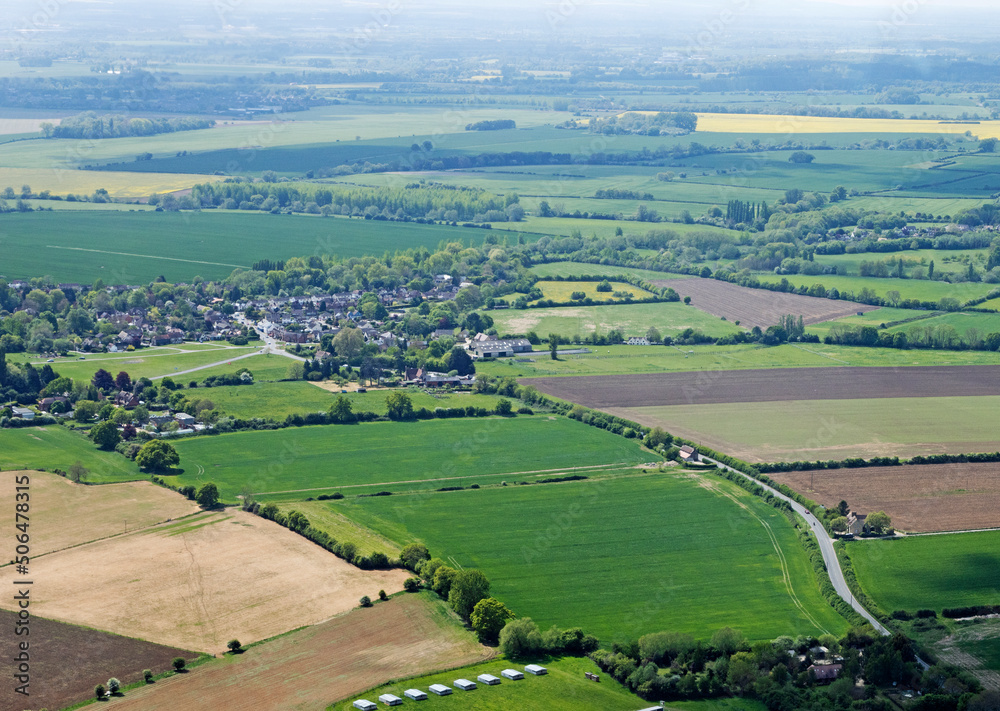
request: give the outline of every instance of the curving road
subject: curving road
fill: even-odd
[[[789,503],[795,512],[804,519],[817,539],[829,578],[837,594],[862,616],[882,635],[887,636],[892,634],[854,598],[845,579],[833,545],[833,540],[814,514],[803,506],[777,490],[740,471],[708,457],[702,456],[703,460],[711,462],[723,469],[737,474],[760,486],[778,498]]]

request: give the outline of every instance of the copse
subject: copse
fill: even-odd
[[[140,468],[150,471],[164,471],[179,464],[180,458],[178,453],[172,445],[161,440],[151,440],[140,448],[135,460]]]
[[[479,569],[467,569],[458,571],[452,579],[448,595],[449,603],[458,615],[464,619],[468,620],[476,604],[489,595],[490,585],[489,581]]]

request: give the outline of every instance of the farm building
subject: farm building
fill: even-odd
[[[489,674],[480,674],[477,678],[478,682],[488,685],[496,685],[501,683],[500,678]]]
[[[353,702],[353,706],[361,711],[376,711],[378,706],[374,703],[365,699],[360,699]]]
[[[174,415],[174,420],[182,427],[189,427],[195,423],[195,418],[187,413],[179,412]]]
[[[418,689],[409,689],[404,692],[404,696],[412,700],[426,700],[428,697],[426,693]]]
[[[444,685],[440,684],[434,684],[429,687],[429,689],[431,692],[439,696],[449,695],[453,693],[452,689]]]
[[[35,416],[35,412],[29,408],[21,407],[13,407],[12,409],[13,417],[17,417],[21,418],[25,420],[33,420]]]
[[[547,669],[539,665],[534,664],[530,664],[524,667],[525,672],[534,675],[543,675],[547,674]]]
[[[384,704],[388,706],[395,706],[402,705],[403,701],[400,697],[390,694],[386,693],[379,696],[379,702]]]
[[[828,664],[824,665],[812,665],[807,670],[812,677],[817,681],[827,681],[831,682],[837,679],[843,667],[841,664]]]
[[[698,452],[695,448],[689,445],[685,445],[680,448],[680,455],[683,460],[687,461],[696,462],[700,461]]]
[[[631,337],[624,343],[627,345],[637,345],[646,346],[651,345],[650,341],[644,337]]]
[[[511,340],[496,340],[474,341],[470,348],[474,355],[481,359],[489,359],[514,356],[517,353],[528,353],[532,351],[532,344],[526,339],[513,339]]]
[[[454,681],[454,686],[462,690],[468,691],[475,690],[477,687],[476,683],[466,679],[458,679]]]
[[[513,669],[506,669],[501,672],[501,676],[508,679],[513,680],[520,680],[524,678],[523,673]]]

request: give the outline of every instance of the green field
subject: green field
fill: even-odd
[[[656,327],[662,335],[675,337],[688,328],[696,329],[711,337],[719,337],[741,331],[740,327],[678,302],[597,306],[579,306],[496,311],[490,313],[499,334],[526,334],[532,330],[544,337],[553,333],[569,339],[594,333],[606,334],[613,329],[619,329],[625,337],[644,336],[650,327]]]
[[[463,678],[475,681],[479,674],[488,673],[498,677],[503,669],[512,668],[522,669],[525,664],[499,659],[472,666],[385,685],[327,708],[337,711],[352,711],[354,698],[364,698],[375,702],[381,694],[389,693],[405,699],[404,692],[411,688],[420,688],[426,692],[430,685],[439,683],[454,689],[454,694],[442,697],[431,695],[426,704],[438,708],[471,711],[507,711],[511,709],[550,709],[557,711],[585,708],[598,708],[604,711],[634,711],[642,706],[642,701],[609,676],[602,673],[602,683],[596,684],[584,677],[584,672],[601,673],[596,664],[588,658],[567,657],[553,661],[540,660],[548,670],[548,675],[536,677],[526,673],[524,680],[512,681],[503,679],[501,685],[489,686],[480,683],[477,689],[467,693],[451,686],[456,679]]]
[[[861,587],[884,611],[905,610],[912,612],[922,608],[933,609],[940,613],[943,608],[954,607],[1000,604],[1000,531],[941,535],[910,536],[905,539],[851,542],[847,549]]]
[[[599,281],[545,281],[536,283],[536,287],[544,294],[542,298],[559,303],[573,303],[572,294],[576,292],[584,293],[586,298],[597,300],[609,300],[620,301],[626,297],[614,297],[615,292],[623,292],[631,294],[633,299],[642,299],[652,296],[652,293],[628,283],[611,281],[612,292],[598,292],[597,287],[603,282]]]
[[[115,375],[121,371],[127,372],[133,380],[143,377],[156,378],[219,362],[225,362],[229,359],[255,352],[257,347],[223,347],[198,344],[180,344],[176,346],[142,349],[125,353],[101,353],[79,357],[56,358],[50,365],[59,375],[76,379],[89,380],[98,369],[104,369]],[[224,372],[231,373],[242,367],[254,368],[251,364],[257,362],[256,358],[233,361],[232,365],[224,365]],[[9,356],[10,362],[30,362],[37,368],[45,362],[43,358],[20,356]],[[185,376],[179,376],[179,381],[185,384],[191,380],[203,380],[209,371],[198,371]],[[291,360],[282,357],[281,361],[286,370]]]
[[[283,259],[319,254],[333,254],[345,257],[376,255],[422,246],[433,249],[443,240],[482,243],[486,231],[418,224],[292,215],[253,214],[225,211],[170,213],[169,212],[85,212],[10,213],[2,216],[4,259],[0,276],[9,279],[50,275],[57,281],[92,283],[99,278],[110,284],[149,283],[161,274],[169,281],[190,281],[197,275],[207,280],[226,278],[236,268],[249,268],[259,259]]]
[[[980,351],[903,350],[853,347],[819,344],[792,344],[770,347],[753,344],[736,346],[593,346],[584,354],[562,354],[556,362],[545,356],[534,356],[531,362],[513,359],[503,359],[477,364],[477,372],[485,375],[525,377],[595,375],[620,375],[636,373],[681,372],[806,367],[850,366],[857,367],[897,367],[943,365],[1000,365],[1000,354]]]
[[[981,338],[991,333],[1000,332],[1000,313],[951,312],[933,316],[933,317],[891,327],[890,331],[908,333],[911,328],[936,328],[940,326],[952,326],[960,337],[964,337],[970,328],[979,329]]]
[[[813,400],[668,406],[614,409],[616,414],[649,426],[657,426],[738,457],[752,461],[840,460],[851,457],[894,456],[906,457],[921,454],[996,451],[1000,446],[995,423],[1000,416],[1000,396],[975,397],[899,398],[879,398],[863,400]]]
[[[328,410],[338,395],[305,381],[284,382],[257,382],[248,386],[227,386],[198,390],[196,396],[209,398],[228,415],[245,419],[257,417],[281,421],[290,414],[304,414]],[[457,394],[427,393],[414,389],[406,390],[413,403],[414,409],[425,407],[429,409],[473,406],[494,409],[499,398],[494,396],[465,393]],[[388,391],[376,390],[363,393],[347,393],[343,396],[350,401],[355,412],[375,412],[381,415],[385,414]],[[248,359],[247,367],[252,368],[253,359]]]
[[[51,471],[57,468],[67,471],[75,462],[80,461],[90,472],[87,481],[114,480],[118,481],[145,478],[133,462],[114,452],[101,451],[84,435],[56,425],[14,429],[0,429],[0,470],[43,469]]]
[[[611,276],[623,275],[635,277],[646,280],[657,280],[681,278],[689,278],[685,275],[606,265],[566,261],[568,262],[550,262],[533,266],[531,271],[539,277],[578,277],[586,275]]]
[[[837,255],[817,255],[815,261],[820,264],[836,266],[847,270],[847,275],[858,276],[861,261],[875,262],[904,259],[906,273],[910,274],[912,269],[911,262],[918,262],[923,266],[925,274],[932,260],[935,264],[935,274],[946,273],[962,275],[966,273],[970,261],[976,265],[978,272],[985,268],[987,249],[960,250],[944,250],[924,249],[885,253],[861,253]]]
[[[961,303],[988,295],[997,286],[979,282],[965,282],[952,284],[947,282],[911,279],[873,278],[854,276],[824,275],[788,275],[783,277],[792,285],[798,287],[803,285],[807,288],[820,283],[828,290],[835,288],[842,292],[860,294],[863,289],[869,288],[880,298],[885,298],[888,291],[898,291],[901,299],[911,299],[936,302],[945,297],[956,298]],[[761,281],[770,283],[781,281],[773,274],[759,274]]]
[[[520,416],[516,418],[453,419],[403,423],[383,422],[354,425],[317,426],[201,437],[176,441],[184,473],[170,479],[176,485],[216,482],[224,501],[233,502],[245,484],[264,500],[294,501],[338,491],[350,494],[434,488],[479,483],[484,485],[527,472],[659,461],[657,457],[641,450],[636,442],[565,418]]]
[[[491,592],[519,615],[533,618],[543,629],[551,625],[578,626],[607,642],[661,630],[672,630],[706,638],[723,625],[737,627],[751,639],[770,639],[781,634],[841,633],[847,625],[822,598],[806,555],[785,516],[734,485],[710,475],[662,473],[527,487],[508,487],[395,498],[345,499],[330,506],[400,544],[416,539],[424,542],[435,554],[462,566],[481,568],[492,581]],[[787,588],[782,575],[790,576],[792,592]],[[736,574],[742,583],[731,585]],[[778,545],[784,557],[774,554]]]

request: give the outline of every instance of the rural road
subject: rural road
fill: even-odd
[[[735,469],[708,457],[702,455],[702,459],[711,462],[724,469],[742,476],[765,489],[776,497],[788,502],[796,513],[803,517],[818,540],[822,556],[831,582],[837,594],[850,604],[852,608],[865,618],[880,634],[887,636],[892,633],[880,623],[855,599],[847,584],[833,545],[833,540],[819,521],[816,516],[803,506],[777,490]]]

